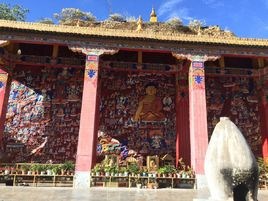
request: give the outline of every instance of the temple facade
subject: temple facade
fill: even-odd
[[[268,158],[268,40],[241,38],[226,34],[214,28],[195,34],[181,34],[156,32],[143,30],[140,21],[139,30],[118,30],[99,27],[79,27],[8,21],[0,20],[0,139],[4,162],[48,162],[59,163],[68,160],[74,161],[76,165],[75,182],[76,186],[84,186],[88,183],[89,171],[105,154],[115,154],[123,157],[131,151],[142,157],[169,154],[175,158],[177,165],[180,158],[193,167],[197,176],[204,176],[203,166],[206,149],[214,127],[222,116],[228,116],[241,130],[256,157]]]

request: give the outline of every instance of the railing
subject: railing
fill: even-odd
[[[140,64],[133,62],[127,62],[109,61],[101,61],[100,66],[105,68],[118,69],[135,70],[143,70],[164,71],[177,71],[178,69],[179,68],[175,65],[165,64],[145,63]]]
[[[238,68],[224,67],[226,68],[214,67],[205,67],[205,70],[206,74],[211,75],[220,75],[237,76],[249,76],[247,77],[254,76],[258,76],[260,72],[260,70],[256,69],[252,69]]]
[[[73,175],[37,175],[19,174],[4,174],[0,175],[0,183],[5,183],[7,187],[8,186],[36,186],[34,187],[41,186],[55,186],[53,187],[60,186],[67,186],[72,187],[73,185]]]
[[[63,66],[76,67],[85,67],[85,59],[75,58],[57,57],[59,58],[53,59],[52,57],[46,56],[22,55],[13,55],[10,59],[14,60],[18,63],[31,63],[37,65],[41,65],[39,64],[46,65]],[[150,63],[144,63],[140,64],[133,62],[106,61],[100,61],[100,66],[105,68],[131,70],[141,70],[171,72],[176,72],[181,70],[179,65],[162,64]],[[268,75],[268,67],[260,69],[239,68],[225,67],[224,68],[218,67],[205,67],[206,74],[211,75],[220,76],[218,75],[237,76],[245,76],[243,77],[259,76]]]
[[[9,58],[19,63],[31,63],[37,65],[48,65],[63,66],[61,65],[67,66],[84,67],[85,65],[85,59],[74,58],[70,58],[60,57],[53,59],[52,57],[46,56],[27,55],[17,55],[19,56],[14,56],[11,58]]]
[[[22,55],[21,55],[14,57],[18,64],[19,63],[32,63],[36,65],[44,64],[47,65],[53,65],[58,66],[56,65],[73,66],[79,66],[84,67],[85,63],[85,59],[71,58],[59,57],[55,59],[52,58],[47,56]],[[179,68],[175,65],[165,64],[145,63],[140,64],[133,62],[127,62],[107,61],[100,61],[100,66],[108,68],[116,69],[137,70],[143,70],[164,71],[175,71]]]
[[[43,186],[73,186],[73,170],[70,171],[60,168],[64,164],[50,164],[28,163],[0,163],[0,183],[5,183],[6,185],[15,186],[25,185],[34,186],[42,185]]]
[[[147,188],[196,188],[196,178],[188,178],[168,177],[164,177],[142,176],[132,176],[128,175],[130,176],[91,176],[90,185],[92,187],[97,187],[95,186],[104,187],[125,187],[132,188],[130,187]]]

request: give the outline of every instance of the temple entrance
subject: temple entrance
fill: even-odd
[[[98,157],[97,161],[101,161],[104,157],[104,155],[115,154],[124,159],[131,155],[143,158],[144,165],[146,161],[146,156],[151,156],[155,155],[162,156],[169,154],[175,158],[176,156],[176,144],[178,132],[178,122],[176,122],[178,111],[176,107],[178,107],[178,85],[179,81],[178,76],[178,72],[183,70],[180,63],[169,53],[143,52],[142,63],[138,63],[138,52],[132,51],[119,51],[119,53],[112,55],[106,55],[102,56],[100,78],[101,86],[100,92],[100,117],[97,152]],[[181,92],[180,97],[187,98],[187,94]],[[185,127],[189,126],[186,123]]]

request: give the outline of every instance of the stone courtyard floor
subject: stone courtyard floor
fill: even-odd
[[[154,190],[154,189],[116,188],[101,188],[79,189],[75,189],[67,187],[61,188],[63,187],[10,187],[0,186],[0,201],[70,201],[135,201],[191,201],[196,198],[203,199],[208,198],[209,194],[207,190],[179,189],[160,189]],[[268,201],[268,190],[259,190],[258,201]]]

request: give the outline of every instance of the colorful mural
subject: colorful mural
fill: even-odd
[[[221,116],[226,116],[230,118],[239,128],[246,138],[252,149],[255,155],[260,156],[262,152],[261,150],[262,144],[262,140],[260,128],[259,102],[256,82],[253,78],[239,77],[210,77],[206,76],[206,93],[207,99],[208,121],[208,132],[210,137],[216,124]]]
[[[81,101],[83,81],[83,70],[79,69],[69,68],[60,69],[54,68],[33,68],[26,66],[21,66],[14,71],[8,103],[4,134],[4,138],[5,150],[8,155],[9,160],[13,162],[31,162],[29,161],[44,162],[51,161],[56,163],[68,160],[74,160],[76,152],[79,127],[79,122],[81,106]]]
[[[176,128],[175,121],[176,116],[175,107],[175,96],[176,92],[175,79],[175,75],[171,74],[137,73],[121,71],[101,70],[101,93],[100,116],[100,125],[99,129],[107,135],[119,141],[121,148],[121,156],[126,149],[131,150],[140,155],[163,155],[167,153],[175,155]],[[100,155],[105,153],[105,148],[101,147],[101,143],[98,144],[98,152]],[[114,150],[110,150],[110,153],[118,152],[116,143],[113,143],[109,148],[116,147]]]

